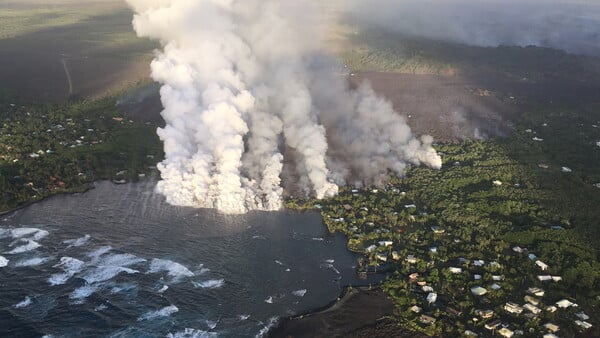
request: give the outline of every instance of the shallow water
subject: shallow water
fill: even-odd
[[[116,186],[107,182],[98,183],[95,189],[84,194],[57,196],[4,217],[0,222],[0,258],[0,312],[0,336],[39,337],[45,335],[60,337],[102,336],[115,337],[240,337],[261,335],[279,317],[306,312],[335,300],[344,285],[374,282],[357,280],[355,273],[356,256],[346,251],[346,241],[344,236],[327,234],[318,213],[258,212],[240,216],[224,216],[213,211],[174,207],[165,204],[163,198],[153,192],[154,182]]]

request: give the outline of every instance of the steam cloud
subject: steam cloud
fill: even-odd
[[[432,137],[415,138],[403,118],[392,109],[391,104],[376,96],[368,84],[351,91],[334,60],[323,53],[323,23],[319,16],[320,10],[314,1],[306,0],[127,0],[136,13],[133,22],[137,35],[159,40],[163,47],[152,63],[152,77],[162,84],[161,96],[166,127],[157,131],[164,144],[166,158],[159,166],[162,178],[157,187],[170,204],[214,208],[226,213],[243,213],[249,210],[276,210],[282,206],[283,186],[297,193],[324,198],[337,194],[339,185],[380,185],[385,183],[389,170],[401,175],[408,164],[425,164],[434,168],[441,168],[441,160],[432,147]]]
[[[492,46],[506,45],[551,47],[581,54],[600,55],[600,2],[588,0],[371,0],[349,0],[349,11],[358,22],[372,26],[387,28],[407,35],[487,47]]]

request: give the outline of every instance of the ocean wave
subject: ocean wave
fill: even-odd
[[[267,324],[257,333],[256,338],[260,338],[265,336],[269,331],[270,329],[276,325],[278,321],[278,317],[274,317],[270,318]]]
[[[117,275],[121,273],[134,274],[140,271],[120,266],[100,266],[96,268],[85,273],[82,277],[87,283],[92,284],[109,280],[117,276]]]
[[[26,259],[19,261],[15,263],[15,267],[29,267],[38,266],[43,264],[51,260],[53,258],[51,257],[33,257],[35,258]]]
[[[105,254],[112,250],[112,247],[110,246],[102,246],[91,252],[87,253],[87,256],[91,258],[92,262],[99,260],[100,257]]]
[[[9,261],[9,260],[2,256],[0,256],[0,267],[6,267],[8,265]]]
[[[186,277],[191,277],[195,274],[186,267],[181,264],[177,263],[170,260],[156,258],[151,261],[149,273],[153,273],[166,272],[171,277],[175,278]]]
[[[192,284],[196,287],[208,289],[214,289],[222,287],[224,285],[225,281],[224,279],[217,279],[213,280],[209,280],[201,282],[192,282]]]
[[[57,285],[62,285],[77,273],[81,271],[85,264],[84,262],[74,258],[70,257],[62,257],[59,264],[52,266],[56,268],[60,268],[64,271],[63,273],[53,274],[48,280],[52,286]]]
[[[70,299],[82,300],[90,296],[97,291],[98,291],[99,287],[100,286],[94,285],[87,285],[75,289],[69,296]]]
[[[32,304],[32,300],[28,295],[25,299],[18,303],[14,305],[15,306],[13,307],[18,309],[26,307]]]
[[[64,244],[68,244],[68,246],[67,248],[75,247],[79,247],[85,245],[91,238],[91,236],[86,234],[85,236],[75,239],[67,240],[63,241]]]
[[[34,240],[26,240],[27,244],[19,246],[6,253],[7,254],[18,254],[23,253],[34,250],[42,246]]]
[[[185,330],[174,333],[169,333],[166,338],[209,338],[218,337],[218,334],[214,332],[210,332],[196,329],[186,328]]]
[[[292,295],[299,297],[303,297],[307,292],[307,289],[299,289],[301,290],[292,291]]]
[[[147,260],[131,254],[126,253],[124,254],[114,254],[101,256],[93,261],[92,263],[97,266],[118,267],[127,267],[141,263],[146,262]]]
[[[179,310],[176,306],[172,305],[168,306],[156,311],[151,311],[144,314],[138,318],[138,321],[152,320],[153,319],[163,317],[167,317],[179,311]]]

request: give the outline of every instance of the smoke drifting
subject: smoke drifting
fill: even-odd
[[[600,55],[600,2],[588,0],[414,0],[349,0],[351,15],[361,23],[382,28],[387,28],[407,35],[481,46],[494,46],[505,45],[550,47],[581,54]]]
[[[170,204],[214,208],[226,213],[241,213],[251,210],[274,210],[282,207],[283,185],[292,191],[319,198],[325,198],[337,194],[339,186],[350,183],[358,185],[382,185],[385,181],[389,170],[402,175],[408,163],[441,168],[441,160],[431,145],[432,137],[415,138],[401,116],[394,112],[390,104],[375,95],[368,85],[350,90],[335,61],[323,53],[323,30],[316,2],[306,0],[127,0],[136,13],[133,23],[138,35],[159,40],[163,47],[152,63],[152,77],[162,84],[161,97],[166,127],[157,131],[164,144],[166,158],[159,166],[162,178],[157,187]]]

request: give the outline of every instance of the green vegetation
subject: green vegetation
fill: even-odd
[[[480,47],[409,37],[377,30],[359,29],[349,36],[349,46],[340,56],[350,69],[357,71],[377,71],[425,74],[452,75],[458,73],[476,74],[493,73],[513,80],[530,82],[548,79],[554,80],[561,79],[578,81],[597,80],[600,75],[600,58],[572,55],[563,51],[546,48],[506,46],[495,47]]]
[[[596,242],[600,237],[600,189],[594,186],[600,182],[600,146],[595,145],[600,139],[600,112],[595,106],[576,110],[543,107],[524,116],[523,123],[510,138],[485,141],[471,141],[438,145],[437,150],[443,154],[444,168],[438,171],[420,167],[411,167],[404,178],[394,179],[383,189],[344,189],[338,197],[324,201],[290,200],[287,205],[292,209],[318,207],[330,231],[342,232],[348,236],[348,245],[351,250],[366,254],[359,267],[363,272],[390,271],[390,277],[384,284],[384,288],[394,299],[397,305],[397,320],[405,327],[431,335],[454,336],[462,334],[466,330],[490,334],[485,325],[499,319],[513,331],[522,330],[526,336],[538,337],[546,330],[541,326],[549,321],[561,327],[561,334],[568,336],[576,334],[580,329],[574,322],[577,318],[574,314],[581,311],[597,315],[600,302],[600,256]],[[538,287],[545,290],[544,297],[535,297],[540,314],[534,315],[525,310],[521,315],[510,315],[503,307],[508,301],[523,305],[529,287]],[[560,309],[553,313],[545,309],[561,299],[568,299],[579,304],[578,308]],[[482,285],[488,292],[483,296],[472,296],[470,288]],[[538,280],[539,275],[561,276],[560,282]],[[480,318],[475,310],[494,310],[490,318]],[[431,292],[438,293],[438,299],[430,305],[425,298]],[[422,324],[422,313],[435,319],[435,324]],[[537,259],[549,266],[544,272],[534,263]],[[415,305],[423,309],[419,315],[410,309]],[[527,254],[535,254],[537,258],[530,260]]]
[[[116,1],[98,2],[82,4],[78,1],[70,1],[66,0],[46,2],[41,2],[27,0],[18,2],[8,2],[0,5],[0,39],[12,38],[36,32],[41,30],[70,25],[82,22],[94,16],[106,14],[123,5]]]
[[[25,104],[13,103],[5,97],[0,105],[0,211],[6,211],[30,201],[34,201],[56,193],[79,191],[88,187],[91,182],[98,180],[111,179],[117,182],[134,181],[152,172],[154,165],[163,157],[162,146],[155,133],[156,125],[137,123],[122,117],[115,107],[115,97],[109,97],[100,100],[61,104]]]

